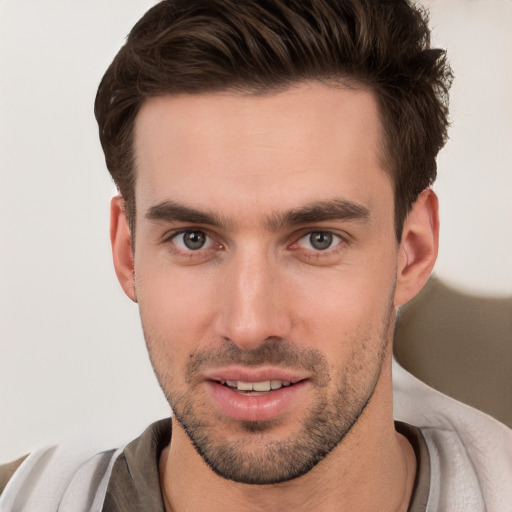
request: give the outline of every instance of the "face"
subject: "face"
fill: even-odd
[[[337,446],[360,418],[377,387],[392,335],[398,247],[394,235],[392,184],[379,159],[382,135],[375,98],[369,91],[309,83],[275,94],[256,96],[229,92],[152,98],[144,104],[136,120],[135,147],[137,166],[136,201],[137,206],[133,293],[139,305],[147,345],[158,380],[174,411],[174,428],[184,430],[207,464],[221,476],[241,482],[262,484],[284,481],[305,474]]]

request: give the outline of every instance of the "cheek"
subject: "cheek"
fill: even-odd
[[[345,358],[362,345],[379,344],[389,323],[389,319],[394,313],[391,309],[394,290],[395,273],[391,271],[383,276],[382,267],[377,271],[364,276],[357,272],[343,271],[311,279],[296,280],[296,292],[290,306],[298,312],[296,316],[297,338],[321,350],[329,357],[334,359]]]
[[[187,274],[175,268],[166,271],[156,266],[145,266],[141,264],[136,267],[135,279],[137,296],[142,322],[148,343],[155,345],[168,356],[183,358],[198,347],[208,336],[208,328],[214,316],[215,298],[215,286],[200,276]]]

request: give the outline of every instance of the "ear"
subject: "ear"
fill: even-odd
[[[405,220],[398,258],[397,283],[395,294],[395,306],[399,306],[412,298],[420,291],[430,276],[436,260],[438,252],[439,224],[438,201],[437,197],[431,189],[425,189],[419,196]]]
[[[125,202],[121,195],[117,195],[111,199],[110,220],[110,234],[114,265],[118,279],[125,293],[132,301],[136,302],[136,296],[134,280],[134,259],[133,255],[131,234],[129,225],[125,210]]]

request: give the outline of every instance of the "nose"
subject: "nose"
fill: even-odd
[[[287,290],[283,283],[283,279],[279,270],[279,263],[261,251],[249,250],[239,254],[231,260],[224,273],[224,284],[220,297],[218,323],[219,334],[224,339],[230,340],[244,350],[251,350],[270,339],[283,339],[289,336],[292,323],[290,311],[286,300]]]

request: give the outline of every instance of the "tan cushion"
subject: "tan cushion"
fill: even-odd
[[[512,428],[512,298],[493,298],[470,295],[454,289],[433,276],[419,295],[399,310],[395,338],[395,356],[400,364],[411,373],[432,387],[454,398],[486,412]]]
[[[25,455],[18,459],[9,463],[4,464],[0,464],[0,495],[1,495],[7,484],[10,479],[21,464],[27,457],[29,455]]]

